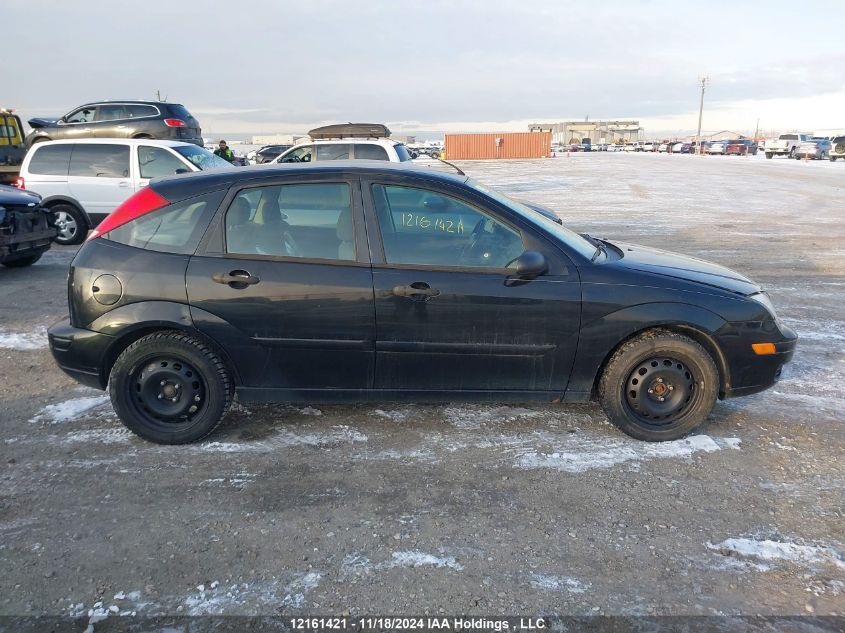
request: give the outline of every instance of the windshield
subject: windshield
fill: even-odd
[[[205,171],[210,170],[231,168],[235,167],[231,163],[215,155],[207,149],[192,145],[173,146],[172,148],[201,170]]]
[[[555,237],[587,259],[592,259],[597,250],[596,246],[591,243],[580,235],[546,217],[542,214],[516,201],[497,191],[488,188],[468,178],[467,184],[480,192],[519,214],[534,225]]]
[[[393,147],[396,151],[399,158],[400,162],[408,161],[412,159],[411,155],[405,145],[401,144],[398,144]]]

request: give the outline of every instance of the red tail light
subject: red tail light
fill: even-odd
[[[179,119],[171,118],[167,118],[169,119],[164,119],[164,123],[169,127],[173,127],[184,128],[188,126],[183,120]]]
[[[13,186],[20,189],[25,189],[25,181],[23,177],[17,177],[14,181]]]
[[[171,203],[148,186],[142,189],[128,199],[104,219],[90,234],[87,240],[91,240],[133,220],[170,204]]]

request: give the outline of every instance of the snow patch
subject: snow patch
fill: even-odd
[[[829,546],[814,546],[771,540],[760,540],[749,538],[729,538],[717,544],[707,543],[709,549],[717,550],[721,555],[747,557],[765,561],[784,561],[805,564],[831,564],[845,570],[845,559],[833,548]]]
[[[321,410],[316,408],[310,407],[304,407],[297,410],[303,415],[318,416],[322,416],[323,414]]]
[[[330,447],[346,443],[367,442],[368,436],[344,425],[339,425],[326,432],[300,434],[289,431],[285,431],[264,440],[258,441],[230,442],[208,442],[198,446],[196,449],[207,452],[222,452],[226,453],[245,452],[267,452],[275,450],[280,447],[308,446],[319,447]]]
[[[0,331],[0,348],[9,349],[20,351],[28,351],[40,349],[47,347],[48,341],[46,334],[43,328],[26,332],[12,332]]]
[[[426,566],[433,566],[439,568],[447,567],[459,571],[463,570],[463,566],[457,562],[454,557],[439,557],[426,553],[418,551],[401,551],[392,553],[392,559],[382,564],[382,568],[406,567],[411,568]]]
[[[44,421],[49,424],[58,424],[73,421],[87,412],[97,407],[104,405],[110,401],[108,395],[98,395],[100,396],[84,397],[71,399],[57,404],[48,405],[32,418],[29,422],[39,422]]]
[[[78,431],[68,433],[64,438],[64,442],[69,443],[104,444],[117,444],[128,443],[132,437],[132,433],[128,430],[123,428],[117,428],[113,429],[97,429]]]
[[[486,424],[513,421],[522,418],[535,418],[544,415],[541,411],[523,408],[504,406],[493,407],[473,406],[462,406],[460,407],[448,407],[444,409],[443,413],[450,425],[460,429],[476,429]]]
[[[298,608],[304,606],[306,599],[306,594],[317,587],[322,576],[319,572],[309,572],[292,581],[285,589],[286,594],[282,601],[283,606]]]
[[[584,593],[591,587],[591,583],[587,582],[586,583],[570,577],[565,577],[536,573],[532,573],[530,582],[533,587],[547,590],[560,591],[565,591],[569,593],[578,594]]]
[[[683,439],[655,444],[632,441],[588,441],[576,446],[570,446],[565,450],[548,453],[529,452],[519,456],[514,467],[521,469],[533,469],[546,468],[564,472],[579,473],[595,469],[606,469],[625,462],[646,460],[660,458],[685,458],[699,452],[709,453],[722,450],[722,446],[712,438],[706,435],[697,435]],[[733,449],[738,449],[739,439],[727,438],[723,443]]]

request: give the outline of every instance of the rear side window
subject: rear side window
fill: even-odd
[[[128,118],[128,113],[125,106],[121,104],[109,104],[97,106],[98,108],[96,120],[101,122],[104,121],[119,120]]]
[[[351,146],[348,144],[321,144],[316,146],[316,150],[317,160],[345,160],[351,158]]]
[[[398,157],[401,162],[412,160],[412,157],[409,152],[406,146],[402,144],[399,144],[393,147],[397,153]]]
[[[181,201],[139,217],[107,233],[104,237],[112,241],[138,248],[168,253],[185,254],[193,254],[213,214],[223,197],[225,191],[218,191]]]
[[[389,161],[389,160],[386,150],[381,146],[374,144],[357,144],[355,147],[355,157],[356,159]]]
[[[158,115],[158,110],[154,106],[144,105],[127,105],[126,108],[129,118],[149,117]]]
[[[120,144],[87,144],[81,143],[75,145],[71,156],[69,172],[70,176],[116,178],[125,178],[129,176],[129,146]]]
[[[64,176],[68,176],[69,165],[71,153],[73,146],[69,144],[55,145],[46,144],[35,147],[32,151],[34,152],[30,162],[28,171],[33,174],[45,175]]]
[[[171,116],[185,120],[192,117],[188,110],[181,104],[171,104],[169,108]]]

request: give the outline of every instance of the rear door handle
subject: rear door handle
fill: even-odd
[[[228,285],[233,288],[238,289],[242,289],[260,282],[260,278],[252,275],[247,271],[241,270],[234,270],[227,273],[216,273],[211,277],[214,282]]]
[[[441,295],[440,291],[430,287],[426,282],[415,282],[406,286],[395,286],[391,292],[396,296],[403,297],[407,297],[413,300],[426,300]]]

